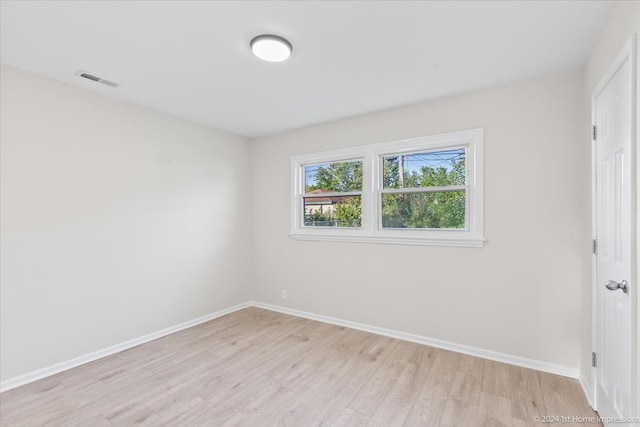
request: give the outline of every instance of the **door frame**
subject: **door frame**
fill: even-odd
[[[630,203],[631,215],[631,262],[630,293],[632,366],[631,397],[633,416],[640,416],[640,404],[636,403],[640,397],[640,365],[638,345],[640,343],[638,323],[640,319],[638,309],[640,305],[640,296],[638,280],[638,242],[637,231],[638,224],[637,169],[638,163],[637,142],[637,97],[636,76],[637,70],[636,47],[636,34],[633,34],[612,62],[592,92],[591,97],[591,126],[596,125],[596,98],[618,70],[628,60],[630,64],[631,112],[630,126],[631,130],[630,173],[631,199]],[[592,276],[591,297],[591,315],[592,323],[591,346],[592,352],[596,352],[597,334],[597,288],[602,285],[597,283],[597,256],[592,250],[591,263]],[[592,239],[596,240],[597,209],[596,190],[597,161],[596,154],[596,141],[591,133],[591,169]],[[597,367],[591,367],[591,388],[592,406],[596,411],[598,407],[597,385],[598,373]]]

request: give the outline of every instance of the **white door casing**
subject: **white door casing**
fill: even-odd
[[[594,212],[595,238],[598,245],[595,256],[594,305],[594,341],[596,357],[596,366],[593,371],[594,385],[594,407],[604,419],[627,418],[635,415],[636,406],[633,378],[636,373],[632,366],[637,355],[635,314],[638,289],[635,274],[637,261],[635,251],[635,139],[635,39],[631,39],[618,56],[592,95],[594,135],[594,169],[595,177]],[[615,425],[632,425],[630,421]]]

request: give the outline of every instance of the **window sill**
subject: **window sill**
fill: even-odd
[[[400,245],[430,246],[453,247],[458,247],[481,248],[485,246],[486,239],[482,238],[458,238],[454,239],[450,238],[419,238],[388,236],[368,236],[322,235],[299,233],[290,233],[289,237],[294,240],[313,241],[342,242],[379,244]]]

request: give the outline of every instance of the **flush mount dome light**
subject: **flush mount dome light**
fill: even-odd
[[[259,58],[265,61],[272,62],[280,62],[289,58],[292,51],[292,46],[288,41],[281,37],[273,35],[260,35],[251,40],[250,47],[254,54]]]

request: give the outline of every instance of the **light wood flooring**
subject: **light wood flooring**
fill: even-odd
[[[248,308],[206,323],[4,393],[0,395],[0,423],[1,427],[18,426],[261,426],[283,425],[290,426],[540,426],[544,416],[596,417],[575,380],[341,327],[255,308]],[[585,423],[559,422],[561,426],[581,425]]]

